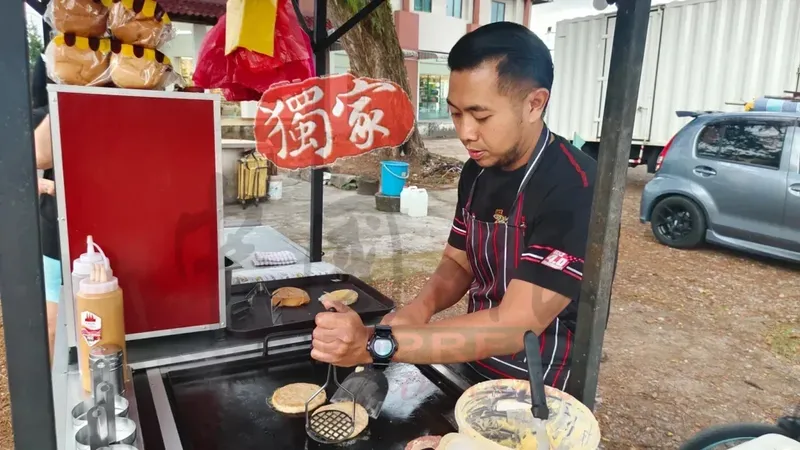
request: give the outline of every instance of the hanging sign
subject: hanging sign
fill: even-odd
[[[397,147],[405,143],[409,138],[415,126],[414,108],[408,95],[398,84],[385,80],[353,76],[348,73],[332,76],[312,78],[297,82],[274,85],[263,93],[255,118],[254,131],[257,149],[279,168],[297,169],[330,165],[340,158],[360,155],[377,149]]]

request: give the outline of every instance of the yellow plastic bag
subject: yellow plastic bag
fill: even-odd
[[[269,56],[274,56],[274,38],[277,13],[277,0],[227,0],[226,15],[226,38],[225,55],[229,54],[238,48],[243,48]]]

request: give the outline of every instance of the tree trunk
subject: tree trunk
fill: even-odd
[[[342,37],[340,41],[349,58],[351,71],[354,75],[389,80],[398,84],[410,95],[409,83],[403,55],[396,32],[391,5],[388,0],[384,0],[381,5]],[[367,0],[329,0],[328,5],[332,22],[337,26],[341,25],[367,4]],[[401,151],[409,159],[413,159],[421,163],[426,161],[429,155],[417,128],[415,128],[407,143],[402,146]],[[389,157],[398,157],[398,149],[388,149],[382,154]]]

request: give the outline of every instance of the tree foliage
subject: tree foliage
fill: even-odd
[[[385,0],[381,5],[341,38],[341,43],[349,57],[351,70],[354,75],[385,79],[398,83],[409,95],[411,91],[402,51],[396,31],[390,2]],[[367,4],[368,0],[331,0],[328,2],[330,15],[335,25],[339,26],[346,21]],[[402,152],[410,158],[423,161],[429,158],[424,143],[416,128],[409,140],[402,148]],[[391,115],[387,115],[387,119],[391,120]],[[400,156],[394,152],[394,157]]]
[[[32,72],[37,60],[40,57],[44,50],[43,38],[41,37],[35,24],[28,17],[27,22],[27,38],[28,44],[29,66]]]

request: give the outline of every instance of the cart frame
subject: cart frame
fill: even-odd
[[[0,3],[0,97],[0,182],[0,279],[12,421],[16,448],[44,450],[57,449],[52,382],[49,362],[41,246],[39,239],[39,207],[30,96],[25,4],[21,1],[5,0]],[[616,0],[618,9],[616,30],[613,44],[603,124],[603,141],[600,146],[597,184],[594,199],[576,336],[574,364],[567,391],[593,409],[617,250],[629,146],[632,134],[651,0]],[[318,76],[327,72],[328,49],[331,45],[381,4],[385,0],[372,0],[349,20],[329,35],[326,30],[327,0],[315,0],[314,28],[311,32]],[[323,170],[315,169],[311,175],[310,255],[312,263],[322,259]],[[36,12],[43,13],[49,0],[25,0]],[[208,24],[208,19],[188,17],[180,17],[188,22]],[[45,44],[49,35],[49,26],[43,26]]]

